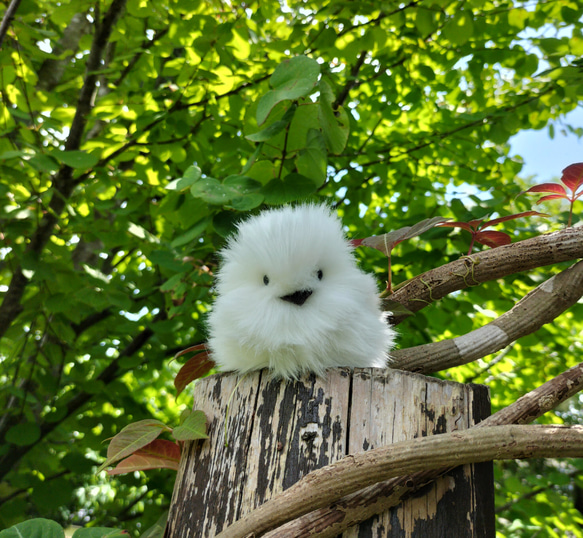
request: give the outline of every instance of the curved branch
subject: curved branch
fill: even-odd
[[[391,367],[399,369],[427,374],[468,363],[500,350],[514,342],[519,338],[532,333],[553,320],[576,303],[583,295],[583,261],[580,261],[564,271],[552,277],[536,288],[519,301],[515,306],[492,322],[463,336],[451,339],[395,351],[392,354]]]
[[[552,264],[583,258],[583,227],[572,227],[556,232],[543,235],[460,258],[457,260],[413,278],[392,294],[388,299],[398,302],[411,312],[416,312],[435,301],[453,292],[513,274]],[[393,321],[396,325],[408,316],[404,314],[394,316]]]
[[[542,457],[583,457],[583,427],[531,426],[517,426],[513,425],[474,429],[419,438],[386,446],[349,456],[326,467],[314,471],[282,493],[245,516],[217,536],[224,538],[243,538],[249,535],[257,536],[287,521],[333,502],[340,496],[352,493],[368,485],[400,475],[433,469],[487,461],[494,459],[508,459]]]

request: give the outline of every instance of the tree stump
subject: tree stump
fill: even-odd
[[[465,429],[490,415],[489,390],[481,385],[463,385],[396,370],[371,368],[359,369],[338,368],[329,372],[324,379],[309,374],[295,383],[269,379],[266,370],[245,375],[219,374],[197,381],[194,393],[194,409],[203,410],[207,416],[209,440],[186,443],[176,481],[165,536],[169,538],[213,537],[232,523],[290,486],[312,470],[325,466],[350,454],[417,437]],[[344,532],[342,538],[373,537],[495,537],[492,463],[460,467],[394,508]]]

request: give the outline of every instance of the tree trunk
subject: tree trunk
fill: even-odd
[[[241,377],[234,374],[220,374],[197,381],[193,408],[205,411],[208,423],[209,440],[186,443],[175,487],[165,536],[169,538],[196,537],[213,537],[229,525],[293,484],[312,470],[325,466],[350,454],[417,437],[465,429],[490,415],[488,388],[477,385],[463,385],[396,370],[339,368],[328,372],[326,379],[308,375],[295,382],[272,381],[264,370]],[[488,463],[461,467],[443,477],[397,507],[344,532],[343,538],[372,537],[495,537],[492,466]]]

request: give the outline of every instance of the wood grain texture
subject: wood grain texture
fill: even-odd
[[[294,383],[271,380],[264,370],[243,376],[220,374],[197,381],[193,408],[203,410],[207,416],[209,440],[186,443],[175,487],[165,537],[213,537],[232,523],[295,483],[311,471],[342,459],[345,455],[421,436],[465,429],[489,414],[488,393],[484,387],[456,384],[396,370],[339,368],[328,372],[324,379],[309,375]],[[472,532],[479,523],[474,509],[480,496],[492,497],[491,470],[489,463],[476,466],[466,466],[443,478],[418,496],[382,515],[376,516],[343,534],[344,538],[372,536],[430,536],[431,529],[444,528],[453,529],[456,522],[465,529],[456,536],[494,536],[487,533]],[[483,481],[484,475],[488,493],[478,492],[477,483]],[[476,394],[485,404],[475,405]]]

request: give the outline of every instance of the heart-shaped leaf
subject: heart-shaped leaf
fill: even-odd
[[[298,56],[285,61],[278,65],[270,79],[270,83],[273,89],[266,93],[260,100],[258,104],[256,116],[258,125],[260,125],[266,120],[274,106],[280,102],[286,100],[294,100],[309,94],[317,83],[320,71],[320,67],[317,61],[305,56]]]

